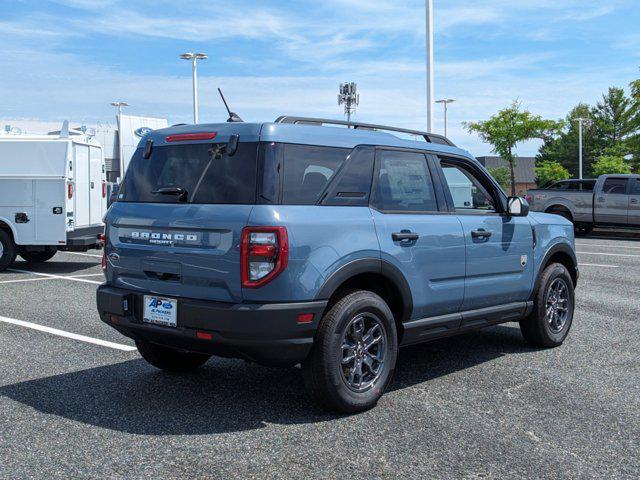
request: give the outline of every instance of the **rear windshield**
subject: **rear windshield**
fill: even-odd
[[[225,154],[215,155],[216,150],[224,144],[205,143],[161,146],[154,147],[150,158],[143,159],[142,148],[137,149],[129,165],[118,200],[126,202],[159,203],[230,204],[255,204],[258,144],[254,142],[238,143],[238,149],[234,156],[230,157]]]

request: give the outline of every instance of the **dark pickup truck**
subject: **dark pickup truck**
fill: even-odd
[[[532,210],[561,215],[573,222],[577,234],[587,235],[594,227],[613,227],[640,228],[640,175],[602,175],[596,180],[570,180],[553,183],[549,188],[529,190],[527,198]]]

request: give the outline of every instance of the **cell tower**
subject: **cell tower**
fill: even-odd
[[[339,89],[338,101],[338,105],[344,105],[345,113],[349,122],[351,119],[351,115],[355,112],[356,108],[359,104],[359,95],[357,92],[357,85],[353,82],[348,83],[341,83]]]

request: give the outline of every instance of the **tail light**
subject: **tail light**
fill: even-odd
[[[217,132],[199,132],[197,133],[193,133],[175,134],[167,136],[165,139],[166,142],[193,141],[204,140],[212,140],[217,136]]]
[[[529,194],[525,195],[525,198],[528,203],[531,203],[533,199],[534,198],[530,195]]]
[[[106,181],[102,181],[102,198],[106,198],[107,194],[107,190]]]
[[[106,237],[105,233],[99,235],[99,240],[102,246],[102,270],[106,270],[107,263],[106,254]],[[105,231],[106,233],[106,229],[105,227]]]
[[[287,268],[289,250],[288,235],[285,227],[247,227],[242,231],[241,250],[241,265],[242,287],[247,288],[257,288],[264,285],[272,280]]]
[[[68,199],[72,199],[73,198],[74,188],[73,183],[68,183],[67,187],[67,191]]]

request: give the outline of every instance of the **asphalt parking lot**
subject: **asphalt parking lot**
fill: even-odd
[[[581,272],[573,330],[562,348],[536,351],[525,344],[515,323],[494,327],[481,332],[402,350],[391,389],[374,410],[354,416],[337,416],[318,409],[306,397],[299,369],[271,369],[233,360],[213,359],[197,373],[180,376],[159,372],[140,359],[131,342],[100,322],[95,309],[95,287],[102,281],[99,255],[58,254],[52,261],[36,266],[17,261],[14,269],[0,275],[0,478],[175,477],[387,478],[392,477],[450,478],[639,478],[640,469],[640,237],[604,234],[576,240]]]

